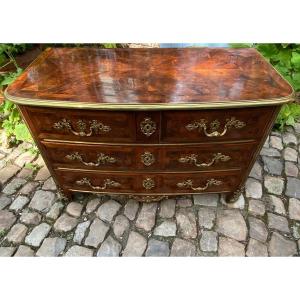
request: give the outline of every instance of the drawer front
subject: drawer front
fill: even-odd
[[[60,167],[99,170],[132,171],[136,170],[155,171],[205,171],[209,170],[244,169],[248,164],[251,159],[256,146],[256,143],[232,143],[222,144],[190,146],[179,145],[175,146],[129,146],[81,144],[67,143],[58,143],[42,141],[42,144],[46,147],[46,151],[54,167]]]
[[[26,107],[27,121],[38,138],[42,139],[46,138],[50,139],[99,142],[132,142],[136,140],[135,121],[135,116],[133,112],[122,112],[100,111],[83,110],[63,109],[51,109],[30,107]]]
[[[239,183],[240,173],[236,171],[196,173],[161,173],[157,174],[151,173],[121,173],[115,172],[99,173],[91,171],[79,171],[64,169],[57,169],[55,171],[61,184],[65,188],[72,190],[106,193],[149,194],[185,194],[215,192],[229,192],[234,190]]]
[[[269,123],[277,110],[273,107],[260,107],[258,108],[232,109],[216,110],[186,111],[170,111],[162,112],[161,125],[161,142],[165,143],[172,142],[180,143],[185,142],[206,142],[232,140],[254,139],[258,139],[262,137],[266,127]]]

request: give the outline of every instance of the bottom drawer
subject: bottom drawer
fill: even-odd
[[[238,171],[209,172],[179,173],[126,173],[116,172],[98,173],[95,171],[80,171],[65,169],[57,169],[56,172],[58,180],[62,188],[74,191],[82,191],[102,193],[140,194],[146,195],[157,194],[175,195],[184,194],[218,192],[218,193],[234,191],[237,188],[242,174]]]

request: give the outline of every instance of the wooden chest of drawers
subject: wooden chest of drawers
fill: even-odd
[[[56,49],[47,49],[6,91],[6,97],[17,104],[54,179],[63,192],[70,198],[73,191],[135,195],[140,201],[156,201],[167,195],[202,193],[226,193],[228,201],[235,201],[271,128],[282,104],[292,100],[294,91],[285,80],[253,49],[124,49]]]

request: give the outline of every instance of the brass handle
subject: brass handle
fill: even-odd
[[[108,156],[103,153],[98,154],[97,161],[96,163],[90,162],[85,162],[82,157],[78,152],[75,152],[68,155],[66,155],[66,158],[70,160],[77,160],[87,166],[92,166],[97,167],[104,164],[109,163],[115,163],[116,161],[117,160],[113,157]]]
[[[203,129],[205,135],[209,137],[218,137],[223,136],[226,134],[227,130],[233,127],[237,129],[238,129],[242,128],[246,126],[246,123],[238,120],[234,117],[229,118],[231,119],[226,119],[226,124],[225,122],[224,128],[222,132],[216,131],[218,130],[220,126],[220,122],[217,120],[215,120],[209,124],[210,130],[210,132],[207,131],[207,123],[208,121],[204,119],[200,119],[200,121],[194,121],[194,122],[187,125],[186,128],[187,130],[191,131],[197,128],[199,132]]]
[[[83,121],[82,120],[78,120],[76,124],[79,131],[77,131],[73,129],[70,121],[66,119],[62,119],[61,121],[57,122],[53,125],[53,128],[59,130],[66,130],[77,136],[91,136],[94,134],[92,133],[98,134],[102,132],[106,133],[110,131],[111,130],[110,126],[105,125],[102,123],[95,120],[90,121],[89,123],[89,127],[88,132],[86,132],[87,128],[87,124]]]
[[[140,128],[143,134],[149,137],[150,136],[156,131],[156,123],[150,118],[144,118],[144,119],[140,124]]]
[[[86,185],[90,187],[95,190],[104,190],[111,187],[119,187],[122,185],[118,182],[114,181],[110,179],[105,179],[103,183],[103,186],[93,186],[91,182],[88,178],[85,177],[80,180],[76,181],[76,184],[81,186]]]
[[[145,178],[147,179],[143,180],[143,184],[142,182],[144,188],[148,190],[153,189],[155,187],[155,183],[153,179],[151,178]]]
[[[147,151],[145,152],[141,155],[141,161],[145,166],[149,166],[153,164],[155,162],[155,158],[153,154]]]
[[[213,164],[218,162],[220,161],[225,162],[230,160],[232,158],[229,156],[224,155],[221,153],[215,153],[214,152],[213,157],[209,162],[205,163],[206,162],[201,163],[197,161],[197,159],[198,155],[196,154],[187,155],[187,156],[179,158],[178,161],[181,163],[188,163],[193,164],[198,167],[204,168],[212,166]]]
[[[188,180],[181,182],[177,183],[177,187],[182,188],[189,188],[196,191],[203,191],[207,189],[209,187],[215,185],[220,185],[224,182],[218,180],[212,179],[207,180],[207,181],[204,187],[193,187],[193,180],[189,179]]]

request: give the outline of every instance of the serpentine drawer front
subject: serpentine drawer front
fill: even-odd
[[[74,191],[98,193],[128,194],[141,201],[155,201],[169,195],[208,193],[225,193],[227,202],[236,200],[282,105],[293,100],[293,89],[255,49],[188,48],[184,49],[113,49],[49,48],[36,59],[31,65],[5,92],[6,97],[17,105],[55,181],[64,195],[70,199]]]

